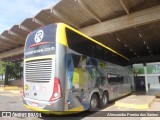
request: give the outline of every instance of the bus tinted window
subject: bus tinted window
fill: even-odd
[[[122,76],[115,76],[117,77],[112,77],[108,78],[108,83],[111,85],[119,84],[123,84],[124,82],[124,80]]]
[[[75,32],[72,31],[68,29],[66,29],[66,33],[69,47],[75,51],[88,56],[92,56],[92,44],[91,46],[92,42],[88,40],[84,37],[80,35]]]
[[[56,25],[51,24],[51,25],[46,26],[42,28],[36,30],[29,34],[27,39],[26,41],[26,45],[25,50],[24,57],[27,58],[38,56],[47,55],[54,54],[55,52],[55,46],[56,30]]]
[[[125,66],[129,65],[129,61],[124,58],[123,58],[120,56],[103,47],[98,44],[95,43],[83,36],[78,34],[79,33],[74,32],[71,30],[67,28],[66,29],[66,34],[69,47],[75,51],[82,54],[95,58],[110,62],[115,64]]]

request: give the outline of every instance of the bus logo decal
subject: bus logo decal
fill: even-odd
[[[26,84],[25,86],[25,90],[28,90],[29,88],[30,87]]]
[[[45,92],[46,91],[46,87],[44,86],[33,86],[33,91],[38,91]]]
[[[44,34],[43,30],[39,30],[35,35],[34,39],[36,43],[39,43],[43,38]]]

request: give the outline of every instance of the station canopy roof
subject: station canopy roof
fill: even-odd
[[[63,22],[70,25],[84,33],[108,46],[122,54],[130,59],[132,63],[138,63],[155,62],[160,61],[160,4],[160,0],[61,0],[60,2],[50,8],[42,10],[32,18],[27,18],[19,25],[13,25],[10,30],[6,30],[0,34],[0,59],[7,61],[21,61],[23,58],[23,50],[26,38],[29,33],[35,29],[48,24],[60,22]]]

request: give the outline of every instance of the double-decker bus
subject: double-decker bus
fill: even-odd
[[[38,111],[43,111],[48,113],[59,114],[64,114],[68,112],[77,112],[86,110],[90,110],[95,111],[99,107],[103,107],[107,105],[108,101],[118,98],[129,93],[131,93],[133,84],[133,76],[129,62],[128,58],[120,54],[112,49],[101,43],[93,39],[73,28],[63,23],[56,24],[51,24],[47,26],[42,27],[34,31],[29,34],[26,40],[24,51],[24,67],[23,98],[23,102],[26,107],[33,110]]]

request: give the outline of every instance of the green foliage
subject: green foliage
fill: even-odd
[[[0,65],[1,64],[0,74],[5,74],[6,68],[7,65],[9,67],[8,72],[8,78],[11,79],[20,79],[23,72],[23,68],[21,64],[22,63],[18,63],[6,62],[1,61]]]
[[[7,62],[0,61],[2,62],[0,62],[1,67],[0,70],[0,74],[5,74],[5,73]]]

